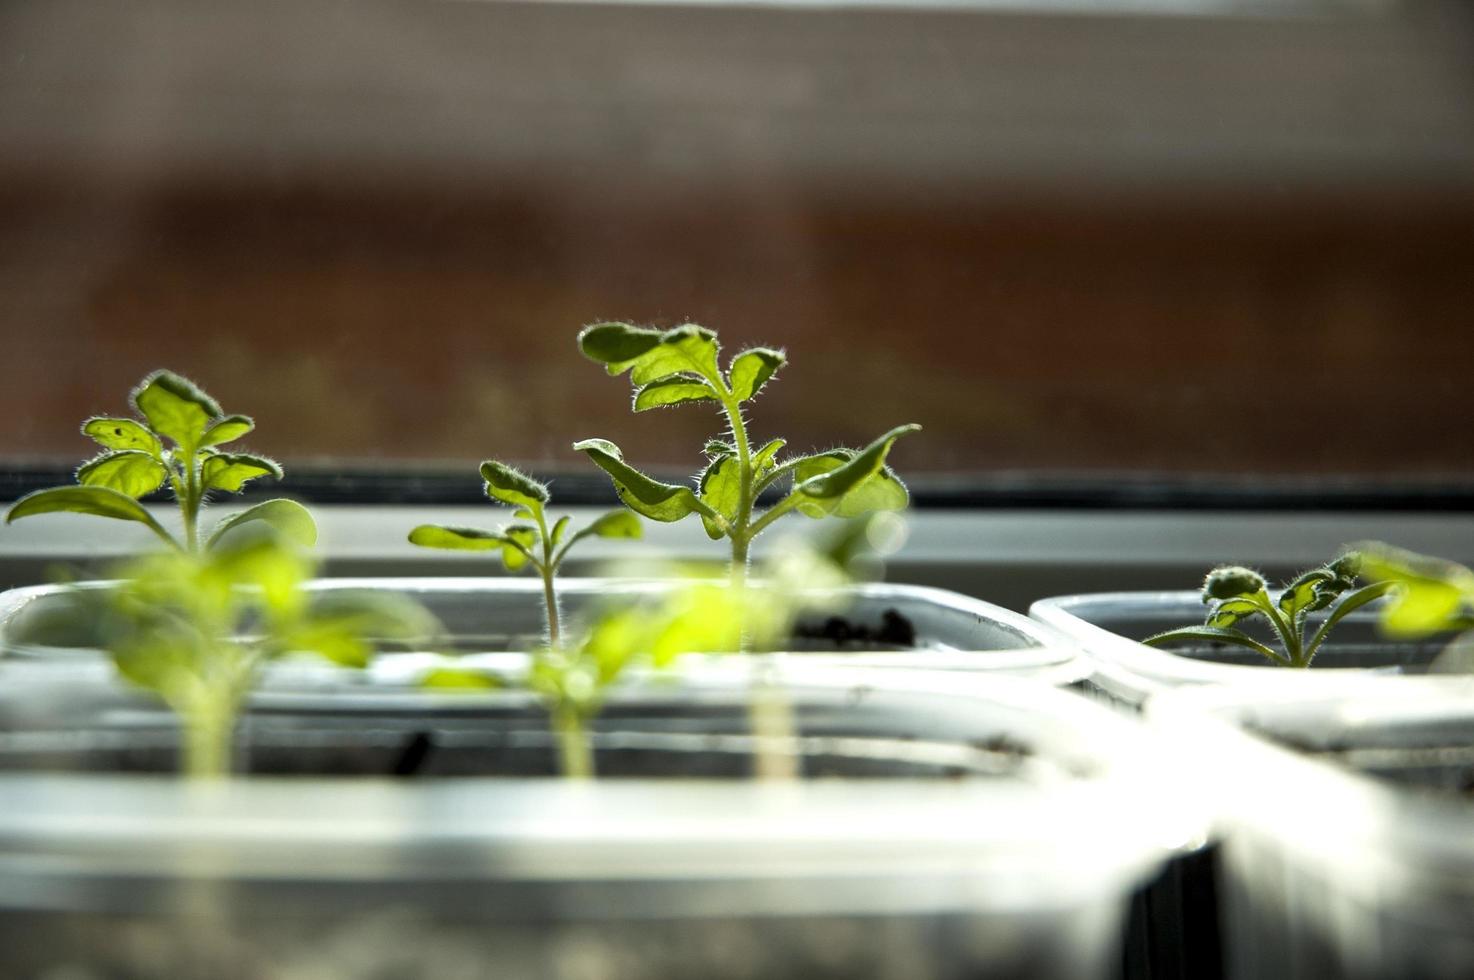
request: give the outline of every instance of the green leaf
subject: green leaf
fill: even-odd
[[[159,439],[143,425],[132,418],[95,417],[87,420],[82,427],[82,432],[106,448],[116,450],[139,450],[158,457],[162,449]]]
[[[1205,626],[1195,626],[1171,630],[1148,637],[1139,642],[1149,646],[1162,646],[1183,642],[1215,642],[1226,643],[1250,649],[1281,665],[1288,665],[1288,659],[1284,656],[1236,629]]]
[[[205,431],[201,444],[203,446],[216,446],[239,439],[254,429],[254,421],[249,417],[237,414],[223,417],[215,422]]]
[[[803,479],[794,490],[816,500],[831,500],[839,498],[865,480],[879,472],[883,466],[887,455],[895,441],[905,435],[920,429],[919,425],[909,424],[896,427],[881,436],[838,466],[820,475]]]
[[[704,444],[702,452],[711,460],[722,456],[736,455],[736,448],[732,443],[718,439],[710,439]]]
[[[645,385],[636,391],[633,403],[633,411],[637,412],[689,402],[702,401],[718,402],[717,394],[704,382],[682,375],[674,375]]]
[[[538,542],[539,534],[537,528],[527,525],[510,525],[503,531],[506,541],[502,554],[503,563],[509,571],[518,571],[529,562],[532,553]]]
[[[146,525],[167,540],[173,540],[146,508],[131,497],[111,488],[96,486],[75,486],[54,488],[37,491],[20,498],[6,513],[6,523],[25,517],[46,513],[61,512],[77,513],[138,522]]]
[[[664,332],[618,323],[603,323],[584,328],[578,340],[581,351],[590,358],[605,365],[609,375],[618,375],[628,370],[635,385],[641,387],[675,374],[695,374],[715,386],[719,378],[717,359],[718,346],[714,332],[693,324],[686,324]]]
[[[1346,595],[1344,599],[1332,610],[1304,648],[1303,658],[1304,664],[1308,666],[1315,653],[1335,625],[1353,611],[1396,589],[1396,585],[1388,580],[1371,584]],[[1383,629],[1387,630],[1387,618],[1385,614],[1382,623]]]
[[[419,680],[419,685],[423,688],[432,690],[481,691],[501,689],[506,686],[505,679],[493,674],[461,668],[436,668],[425,673]]]
[[[574,444],[573,448],[584,453],[609,475],[622,502],[642,516],[661,522],[672,522],[701,511],[696,495],[688,487],[660,482],[634,469],[623,461],[622,452],[611,442],[601,439],[587,439]]]
[[[700,499],[730,524],[736,521],[741,495],[740,463],[734,456],[724,456],[710,462],[701,475],[699,482]],[[718,540],[724,536],[726,529],[705,515],[702,515],[702,522],[706,532],[711,540]]]
[[[891,511],[904,510],[909,504],[909,494],[906,487],[889,466],[883,466],[881,470],[863,481],[841,497],[833,512],[835,516],[842,518],[852,518],[879,511]]]
[[[424,547],[451,550],[476,551],[500,550],[505,544],[505,537],[499,533],[475,528],[424,524],[416,527],[408,534],[409,543]]]
[[[485,482],[485,492],[492,498],[510,506],[528,508],[528,518],[534,517],[551,498],[547,486],[513,468],[495,460],[487,460],[481,464],[480,472]]]
[[[759,449],[753,456],[753,465],[755,477],[759,479],[773,468],[777,454],[786,444],[785,439],[775,438]]]
[[[1278,608],[1287,615],[1292,617],[1312,607],[1325,592],[1326,584],[1335,582],[1336,576],[1328,569],[1320,568],[1303,573],[1288,585],[1281,594],[1278,600]]]
[[[249,454],[228,454],[220,453],[208,456],[202,465],[201,474],[204,489],[209,490],[215,489],[238,493],[246,482],[264,476],[282,479],[283,473],[281,468],[274,460]]]
[[[148,376],[132,393],[132,403],[145,418],[154,432],[167,436],[181,446],[198,447],[205,431],[223,413],[218,403],[190,381],[169,371],[159,370]]]
[[[627,510],[620,509],[607,512],[599,517],[584,529],[585,533],[603,538],[620,539],[637,539],[643,536],[643,526],[636,515]]]
[[[731,391],[740,402],[753,398],[775,372],[786,363],[786,355],[781,351],[768,348],[752,348],[739,354],[732,360],[729,372]]]
[[[550,542],[552,546],[556,547],[562,538],[570,521],[569,515],[564,515],[557,520],[552,529],[550,535]],[[616,513],[626,513],[621,511]]]
[[[261,522],[303,547],[311,547],[316,544],[318,533],[314,519],[306,507],[295,501],[283,498],[274,498],[251,507],[223,520],[213,529],[206,542],[206,549],[214,549],[228,532],[254,522]]]
[[[77,471],[78,482],[83,485],[110,488],[135,499],[157,490],[168,478],[168,468],[150,453],[142,450],[119,450],[104,453],[83,464]]]
[[[626,369],[638,358],[661,343],[662,331],[618,322],[607,322],[588,326],[581,331],[578,338],[578,345],[583,354],[593,360],[610,366],[610,374],[617,374]],[[620,366],[618,370],[614,370],[615,364]]]
[[[1207,627],[1225,629],[1234,625],[1238,622],[1264,612],[1254,600],[1240,597],[1219,601],[1209,614],[1206,621]]]
[[[609,538],[619,538],[634,539],[643,537],[643,526],[637,516],[629,510],[620,509],[607,512],[573,534],[557,559],[560,564],[563,556],[579,541],[587,537],[594,536]]]
[[[1449,630],[1451,624],[1464,610],[1468,596],[1456,586],[1447,582],[1429,579],[1399,582],[1393,601],[1380,619],[1382,630],[1392,637],[1415,638]]]

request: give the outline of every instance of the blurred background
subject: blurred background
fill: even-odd
[[[654,470],[691,471],[718,421],[700,407],[631,416],[628,386],[577,354],[576,330],[600,318],[717,328],[729,351],[757,342],[787,347],[791,363],[752,408],[757,437],[785,436],[796,450],[862,442],[900,421],[925,424],[892,458],[934,495],[1092,493],[1132,486],[1360,488],[1459,494],[1474,484],[1474,11],[1458,2],[1267,2],[619,3],[293,0],[257,3],[11,0],[0,5],[0,457],[15,492],[52,482],[92,450],[76,428],[86,414],[123,412],[128,389],[155,366],[181,371],[259,426],[248,447],[281,458],[302,480],[329,473],[351,494],[393,496],[406,475],[454,474],[474,493],[474,461],[496,455],[547,474],[587,472],[571,442],[604,435]]]

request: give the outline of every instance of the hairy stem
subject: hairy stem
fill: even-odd
[[[199,543],[197,526],[201,492],[200,487],[199,462],[194,447],[181,447],[185,458],[185,492],[179,501],[181,509],[186,551],[196,555],[199,551]]]
[[[543,557],[541,562],[533,561],[542,579],[545,605],[545,615],[548,631],[550,647],[555,650],[560,648],[561,641],[560,618],[554,584],[557,562],[554,558],[552,541],[540,506],[534,513],[539,530],[542,546]]]

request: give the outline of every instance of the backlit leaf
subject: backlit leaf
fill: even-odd
[[[216,446],[239,439],[254,429],[254,421],[249,417],[237,414],[224,417],[216,421],[205,431],[201,445],[206,446]]]
[[[630,539],[641,538],[643,534],[643,526],[636,515],[627,510],[608,511],[599,517],[584,529],[589,534],[604,538],[626,538]]]
[[[550,498],[547,486],[514,468],[495,460],[488,460],[481,463],[480,472],[485,482],[485,491],[491,498],[514,507],[523,507],[532,512],[539,512]]]
[[[1319,595],[1319,604],[1323,606],[1328,584],[1335,584],[1336,576],[1324,567],[1308,571],[1299,576],[1284,589],[1278,600],[1278,608],[1288,616],[1294,616],[1317,605]]]
[[[719,377],[717,363],[718,346],[715,333],[693,324],[686,324],[663,332],[621,323],[602,323],[584,329],[578,339],[580,349],[586,356],[605,365],[609,374],[617,375],[630,370],[632,382],[639,388],[675,374],[694,374],[714,384]]]
[[[820,500],[839,498],[865,480],[879,472],[891,447],[898,438],[920,429],[920,425],[908,424],[893,428],[837,467],[822,474],[802,480],[795,489],[808,497]]]
[[[132,394],[132,402],[148,422],[153,431],[168,437],[183,446],[199,446],[207,428],[223,414],[216,401],[187,379],[168,371],[160,370],[148,376]]]
[[[280,467],[274,460],[249,454],[227,454],[221,453],[207,457],[201,467],[201,477],[206,490],[216,489],[237,493],[247,481],[268,475],[279,480],[284,475]]]
[[[1240,621],[1261,613],[1261,608],[1252,600],[1245,598],[1234,598],[1219,601],[1207,617],[1206,625],[1215,628],[1227,628],[1233,626]]]
[[[283,498],[275,498],[253,506],[221,521],[213,530],[206,543],[206,549],[214,549],[227,533],[256,522],[265,523],[290,540],[303,547],[312,547],[317,541],[317,528],[311,513],[301,503]]]
[[[752,348],[737,355],[732,361],[729,373],[731,391],[740,402],[752,398],[786,361],[786,357],[782,351],[766,348]]]
[[[777,453],[786,445],[785,440],[775,438],[758,450],[753,457],[753,464],[755,476],[760,478],[773,468]]]
[[[689,402],[702,401],[717,401],[716,395],[709,386],[702,382],[680,375],[676,375],[652,382],[638,389],[634,396],[633,410],[637,412]]]
[[[94,417],[83,423],[82,432],[106,448],[116,450],[136,450],[158,455],[161,451],[161,446],[156,436],[135,419],[108,417]]]
[[[116,490],[98,486],[69,486],[36,491],[19,499],[6,514],[6,523],[25,517],[46,513],[65,512],[84,514],[137,522],[147,525],[162,537],[169,538],[168,534],[144,506],[131,497]]]
[[[104,453],[83,464],[77,471],[78,482],[83,485],[110,488],[135,499],[157,490],[168,477],[168,469],[149,452],[141,450],[120,450]]]
[[[506,540],[500,533],[476,528],[424,524],[416,527],[409,533],[408,540],[417,546],[449,550],[478,551],[500,550]]]
[[[564,515],[557,520],[550,533],[550,540],[552,545],[556,547],[562,539],[570,521],[570,516]]]
[[[736,451],[735,446],[730,442],[719,439],[710,439],[704,444],[702,452],[711,460],[726,455],[735,455]]]
[[[526,565],[538,542],[539,535],[536,528],[526,525],[509,525],[503,532],[507,542],[502,551],[503,563],[508,570],[517,571]]]
[[[574,444],[573,448],[584,453],[609,475],[622,502],[642,516],[661,522],[673,522],[699,510],[694,492],[688,487],[660,482],[636,470],[624,462],[621,451],[611,442],[601,439],[588,439]]]
[[[1203,642],[1224,643],[1250,649],[1272,661],[1279,664],[1288,664],[1288,659],[1283,655],[1250,637],[1237,629],[1200,626],[1175,629],[1144,638],[1141,642],[1149,646],[1166,646],[1188,642]]]
[[[423,688],[433,690],[458,691],[496,690],[505,686],[506,682],[496,674],[460,668],[443,667],[430,670],[420,678],[419,685]]]
[[[740,464],[735,457],[725,456],[710,462],[701,475],[699,482],[700,499],[730,523],[736,520],[741,497]],[[711,540],[719,540],[725,533],[725,529],[703,514],[702,522],[706,532]]]

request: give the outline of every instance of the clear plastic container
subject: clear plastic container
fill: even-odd
[[[1089,676],[1090,665],[1073,644],[1031,618],[951,591],[906,585],[869,584],[811,595],[823,608],[800,617],[788,650],[794,655],[859,666],[981,671],[1032,678],[1065,686]],[[542,640],[543,616],[541,583],[528,578],[319,579],[310,586],[316,591],[379,589],[407,594],[425,605],[446,627],[446,646],[461,653],[466,663],[516,670],[524,652]],[[100,657],[91,625],[71,617],[63,586],[36,586],[0,592],[0,658],[26,661]],[[281,689],[343,684],[387,688],[411,686],[428,661],[424,655],[401,653],[382,656],[361,675],[306,662],[274,665],[265,687]],[[559,583],[560,608],[565,619],[576,621],[606,604],[630,603],[671,589],[670,583],[571,577]],[[94,581],[83,588],[107,588],[109,583]]]
[[[1391,643],[1376,633],[1376,604],[1370,604],[1342,619],[1307,670],[1275,666],[1253,652],[1224,644],[1163,649],[1144,646],[1139,639],[1173,628],[1202,623],[1206,612],[1198,591],[1102,593],[1049,598],[1033,603],[1028,614],[1074,641],[1093,662],[1092,683],[1127,705],[1137,706],[1153,694],[1187,685],[1212,684],[1299,684],[1370,672],[1381,674],[1423,673],[1442,651],[1447,640]],[[1260,623],[1248,622],[1241,627],[1262,641],[1272,636]]]
[[[1394,685],[1344,676],[1318,685],[1184,690],[1151,699],[1146,709],[1162,744],[1184,748],[1183,766],[1221,815],[1222,869],[1230,976],[1244,980],[1272,977],[1360,980],[1389,977],[1450,980],[1474,975],[1474,679],[1408,678]]]
[[[245,744],[269,749],[252,764],[276,773],[203,786],[117,768],[153,769],[168,755],[168,723],[144,710],[76,704],[25,679],[0,687],[0,973],[7,976],[420,977],[598,978],[1096,978],[1113,974],[1127,895],[1182,841],[1201,831],[1196,817],[1159,799],[1156,752],[1127,721],[1076,696],[1035,683],[964,674],[856,670],[797,663],[785,670],[800,729],[805,779],[781,784],[746,780],[746,672],[738,664],[617,693],[596,729],[596,759],[609,778],[581,784],[537,776],[550,770],[548,730],[517,697],[452,697],[438,714],[359,710],[345,720],[260,711],[248,721]],[[347,755],[386,760],[423,735],[442,758],[394,776],[314,776]],[[479,752],[488,775],[461,775]]]

